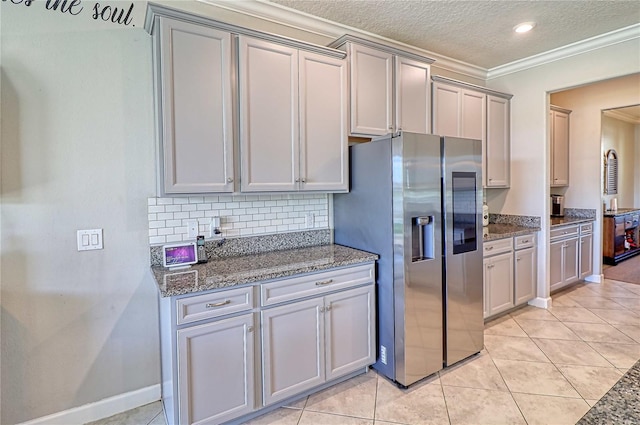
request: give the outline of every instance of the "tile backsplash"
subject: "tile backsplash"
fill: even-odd
[[[187,229],[189,220],[198,219],[199,234],[204,234],[208,240],[210,221],[212,217],[220,217],[222,236],[228,238],[280,233],[313,229],[329,229],[329,203],[327,194],[261,194],[259,195],[231,195],[158,198],[148,198],[149,244],[154,245],[190,240]],[[313,223],[307,227],[307,215],[313,215]]]

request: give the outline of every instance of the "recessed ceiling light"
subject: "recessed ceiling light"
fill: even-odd
[[[518,24],[514,27],[514,31],[518,33],[524,33],[529,31],[535,27],[535,22],[526,22]]]

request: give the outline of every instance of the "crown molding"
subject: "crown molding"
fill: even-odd
[[[616,119],[633,124],[640,124],[640,117],[635,116],[618,110],[606,110],[602,112],[605,114],[603,115]]]
[[[383,37],[342,24],[337,23],[280,5],[262,0],[244,1],[204,0],[198,0],[199,2],[231,11],[240,13],[288,27],[335,40],[347,34],[351,34],[361,38],[419,55],[434,59],[436,67],[484,81],[487,76],[487,70],[484,68],[400,42]]]
[[[535,55],[503,65],[489,69],[487,73],[487,81],[513,73],[536,67],[570,57],[624,42],[636,39],[640,39],[640,24],[634,24],[634,25],[576,42],[539,54]]]

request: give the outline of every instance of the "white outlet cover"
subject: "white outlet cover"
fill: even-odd
[[[188,237],[191,238],[196,238],[198,235],[198,220],[194,219],[188,221]]]
[[[86,230],[77,230],[77,251],[95,250],[103,249],[103,229],[90,229]]]

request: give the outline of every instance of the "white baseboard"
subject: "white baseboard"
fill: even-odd
[[[595,275],[596,274],[588,276],[584,279],[586,282],[597,283],[603,283],[605,278],[604,275],[605,274]]]
[[[98,401],[28,421],[19,425],[79,425],[104,418],[138,407],[160,400],[161,396],[160,384],[159,384],[126,393],[121,394]]]
[[[546,298],[538,297],[529,301],[528,304],[533,306],[535,307],[547,309],[551,307],[552,301],[551,297]]]

